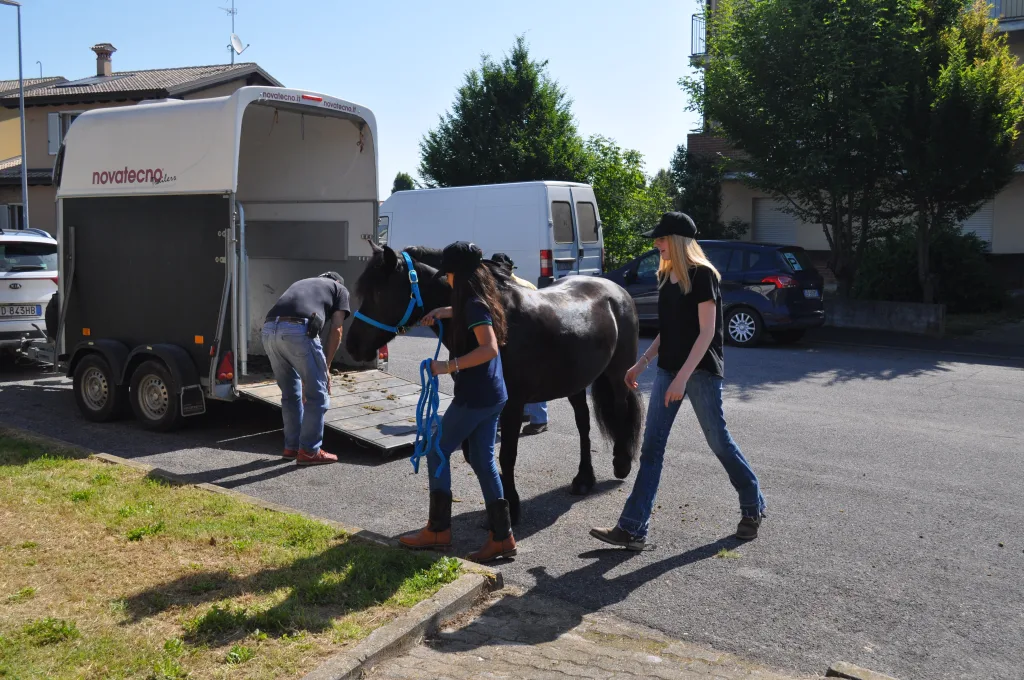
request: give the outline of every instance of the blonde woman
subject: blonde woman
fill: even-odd
[[[643,550],[660,479],[667,440],[684,395],[688,396],[707,442],[725,469],[738,493],[741,517],[735,537],[745,540],[756,538],[766,505],[756,475],[727,430],[723,409],[722,390],[724,371],[723,340],[723,312],[718,273],[695,240],[697,229],[690,217],[682,213],[665,213],[656,228],[644,235],[653,239],[660,253],[658,310],[660,333],[624,379],[630,389],[637,389],[637,378],[657,358],[657,369],[649,403],[638,473],[632,491],[615,528],[592,528],[591,535],[607,543],[636,551]]]

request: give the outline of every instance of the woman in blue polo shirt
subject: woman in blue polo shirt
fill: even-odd
[[[494,457],[494,450],[499,416],[507,399],[499,347],[505,344],[506,333],[505,315],[493,276],[482,262],[482,251],[471,243],[457,242],[445,247],[442,256],[442,268],[453,291],[452,306],[433,310],[420,323],[432,325],[435,319],[448,319],[454,331],[450,360],[432,362],[433,374],[452,374],[455,383],[454,398],[443,416],[440,448],[446,459],[465,441],[469,442],[468,458],[481,485],[486,506],[490,531],[488,540],[480,550],[470,555],[469,559],[479,562],[487,562],[516,555],[516,545],[511,530],[510,512]],[[414,549],[445,548],[451,545],[451,511],[452,503],[450,467],[433,450],[428,456],[430,497],[428,525],[419,532],[399,538],[401,545]]]

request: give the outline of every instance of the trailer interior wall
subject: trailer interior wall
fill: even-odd
[[[248,304],[249,354],[264,354],[260,334],[264,317],[284,290],[294,281],[332,270],[341,273],[350,289],[370,254],[369,241],[377,218],[377,179],[374,144],[369,126],[358,120],[313,115],[272,104],[252,104],[245,109],[240,140],[237,197],[245,212],[249,294]],[[355,364],[342,347],[338,357],[343,363]]]

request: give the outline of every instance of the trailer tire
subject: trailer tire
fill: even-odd
[[[111,367],[105,358],[100,353],[91,353],[81,358],[76,365],[73,378],[74,397],[79,410],[86,419],[95,422],[108,422],[122,417],[125,413],[128,400],[128,386],[119,385]]]
[[[147,429],[164,432],[179,428],[183,421],[180,409],[179,389],[166,365],[158,360],[149,360],[142,363],[134,372],[131,379],[131,407],[137,420]]]

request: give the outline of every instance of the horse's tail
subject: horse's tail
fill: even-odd
[[[643,419],[643,405],[638,393],[627,388],[625,384],[615,385],[611,376],[606,373],[599,376],[591,386],[591,395],[598,427],[605,436],[613,440],[616,450],[626,452],[635,461],[639,453]]]

